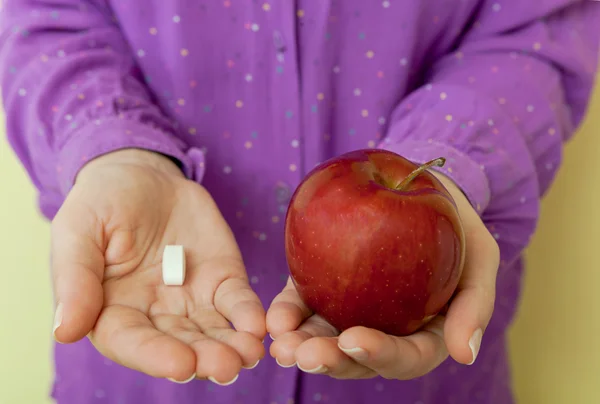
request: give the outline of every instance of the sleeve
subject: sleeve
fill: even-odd
[[[551,0],[530,2],[515,0],[500,1],[484,1],[472,25],[451,53],[436,60],[426,74],[426,83],[400,102],[392,114],[387,133],[380,146],[420,163],[439,157],[446,157],[447,163],[441,170],[461,188],[499,244],[503,265],[519,257],[534,232],[538,220],[540,199],[551,183],[560,163],[563,143],[571,137],[584,116],[594,85],[600,33],[600,1]]]
[[[39,192],[42,211],[49,214],[58,208],[70,188],[79,169],[88,161],[100,155],[123,148],[140,148],[164,154],[178,162],[188,178],[193,175],[192,165],[186,145],[177,138],[174,125],[152,101],[151,95],[143,83],[131,53],[104,0],[4,0],[0,17],[0,77],[8,140]]]

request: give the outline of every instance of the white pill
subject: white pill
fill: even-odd
[[[176,285],[178,286],[183,285],[186,274],[186,269],[185,252],[183,246],[179,245],[167,245],[163,251],[162,272],[163,281],[165,285]]]

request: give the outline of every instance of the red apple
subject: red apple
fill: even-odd
[[[402,336],[414,333],[443,309],[455,291],[463,268],[465,249],[464,232],[456,205],[447,189],[426,169],[445,164],[443,157],[420,166],[390,151],[366,149],[349,152],[320,164],[309,173],[294,192],[286,215],[285,228],[285,251],[290,273],[300,297],[308,307],[341,331],[354,326],[362,326],[377,329],[391,335]]]

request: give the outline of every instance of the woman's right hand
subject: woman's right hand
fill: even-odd
[[[264,356],[265,314],[262,304],[250,287],[240,252],[232,233],[211,197],[203,187],[184,178],[179,169],[167,158],[151,152],[130,149],[111,153],[91,161],[80,171],[75,184],[52,223],[52,276],[57,307],[54,334],[58,342],[67,343],[78,341],[87,335],[100,353],[122,365],[153,376],[182,382],[196,378],[206,378],[219,384],[227,384],[235,380],[242,367],[251,368]],[[164,246],[170,244],[183,245],[186,251],[187,274],[184,286],[165,286],[162,281],[161,260]]]

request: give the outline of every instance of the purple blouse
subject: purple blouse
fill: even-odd
[[[304,404],[313,403],[376,404],[513,403],[505,333],[516,309],[521,279],[521,253],[535,229],[541,199],[560,164],[562,145],[571,136],[584,115],[594,81],[600,33],[600,2],[589,0],[455,0],[451,1],[393,0],[4,0],[1,16],[1,82],[9,141],[39,191],[39,203],[44,216],[53,218],[79,169],[93,157],[121,148],[136,147],[160,152],[179,160],[186,175],[208,188],[237,237],[253,287],[267,306],[283,286],[288,273],[283,250],[283,215],[295,186],[316,163],[351,149],[378,147],[395,151],[418,163],[444,155],[448,159],[444,170],[464,191],[500,245],[502,255],[496,309],[475,365],[468,367],[449,360],[427,376],[407,382],[380,379],[344,381],[279,367],[269,356],[255,369],[243,371],[236,383],[224,388],[201,380],[182,385],[152,378],[122,367],[100,356],[87,340],[55,347],[56,377],[52,394],[60,404],[201,404]]]

